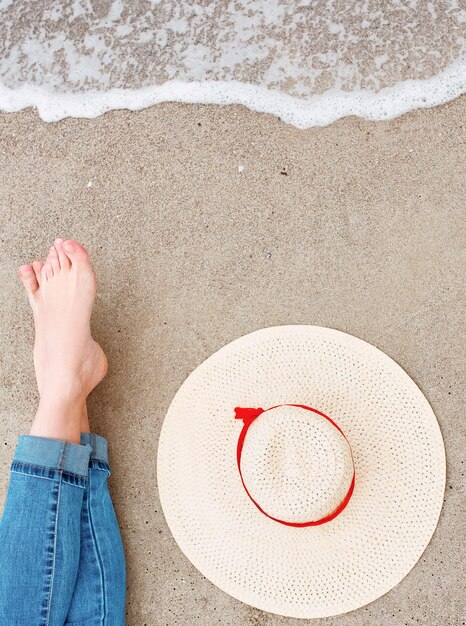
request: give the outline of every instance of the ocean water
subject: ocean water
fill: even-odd
[[[0,0],[0,109],[14,112],[33,105],[44,120],[54,121],[67,117],[94,117],[114,108],[140,109],[164,101],[228,104],[241,103],[253,109],[274,114],[289,123],[302,127],[327,124],[350,114],[372,119],[387,119],[412,109],[432,106],[451,100],[466,91],[466,5],[459,0],[205,0],[55,0]]]

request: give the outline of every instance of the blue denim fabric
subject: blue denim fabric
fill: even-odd
[[[107,479],[110,474],[106,439],[95,434],[81,434],[81,444],[90,445],[92,449],[88,472],[87,487],[84,492],[83,504],[81,511],[81,549],[78,572],[73,595],[65,624],[72,626],[123,626],[125,621],[125,602],[126,580],[125,561],[119,528],[107,484]]]
[[[107,485],[109,473],[106,440],[96,435],[84,434],[79,445],[38,437],[20,436],[11,469],[10,483],[4,511],[0,524],[0,626],[123,626],[125,619],[125,563],[119,530]]]

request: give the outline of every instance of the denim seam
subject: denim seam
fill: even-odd
[[[13,459],[13,463],[14,462],[20,463],[29,467],[41,469],[47,469],[51,470],[60,471],[60,467],[54,467],[34,464],[16,459]],[[78,478],[82,479],[86,481],[87,480],[87,476],[68,471],[69,470],[63,470],[63,473]],[[21,473],[20,471],[15,473]]]
[[[106,599],[105,588],[104,571],[101,556],[98,547],[97,540],[94,527],[93,520],[91,513],[91,473],[89,473],[88,498],[87,507],[88,505],[88,512],[89,524],[92,535],[94,548],[95,551],[100,572],[101,584],[102,592],[101,596],[102,604],[102,624],[105,624],[106,610]]]
[[[50,615],[52,603],[53,586],[54,582],[56,559],[57,533],[61,491],[61,474],[58,482],[57,505],[55,516],[54,525],[53,556],[51,578],[50,583],[50,587],[47,610],[46,618],[46,622],[45,626],[49,626],[50,622]]]
[[[64,467],[65,461],[68,448],[69,445],[68,442],[64,442],[60,456],[57,468],[61,471]]]
[[[24,472],[20,472],[15,470],[11,470],[11,473],[15,473],[19,475],[26,476],[30,476],[34,478],[49,480],[53,482],[54,482],[58,479],[55,478],[51,478],[43,476],[39,476],[35,474],[25,474]],[[73,484],[72,486],[76,487],[80,489],[85,489],[85,486],[84,486]],[[67,484],[72,484],[64,480],[63,481],[63,482],[67,482]],[[65,478],[64,476],[63,479]]]
[[[31,476],[35,478],[43,479],[52,481],[53,483],[55,480],[55,479],[43,476],[34,475],[30,474],[25,474],[22,472],[17,471],[15,470],[11,470],[11,473],[15,473],[19,475],[27,475]]]

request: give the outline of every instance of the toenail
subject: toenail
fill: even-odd
[[[24,276],[29,276],[31,273],[30,269],[26,268],[25,268],[21,270],[21,274]]]
[[[74,250],[74,245],[71,243],[67,243],[64,245],[64,249],[68,252],[73,252]]]

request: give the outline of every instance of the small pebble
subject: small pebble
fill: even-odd
[[[244,166],[240,165],[239,167],[238,165],[238,169],[237,167],[239,173],[242,173],[244,170]]]

